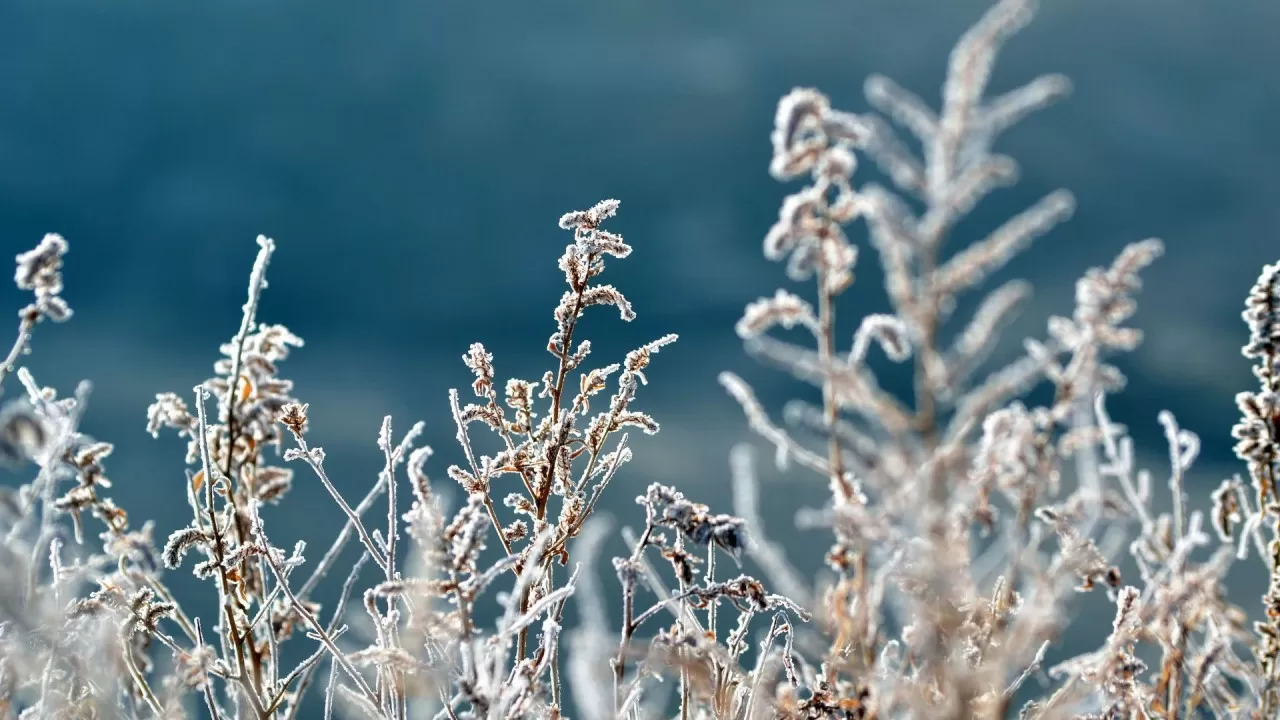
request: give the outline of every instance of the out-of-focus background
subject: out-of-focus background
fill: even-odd
[[[82,377],[96,383],[85,430],[117,444],[106,468],[132,518],[157,517],[159,538],[184,523],[183,441],[144,433],[144,411],[158,391],[183,393],[210,374],[220,344],[235,334],[259,232],[279,243],[259,318],[288,325],[308,343],[281,367],[311,408],[313,443],[325,447],[332,476],[351,495],[362,494],[382,464],[375,440],[384,413],[402,430],[424,419],[436,476],[458,458],[445,391],[470,384],[460,356],[474,340],[494,351],[500,377],[538,378],[551,360],[544,347],[563,280],[554,263],[568,235],[555,226],[560,214],[611,196],[624,201],[613,225],[637,250],[608,273],[640,313],[630,326],[603,310],[585,324],[601,364],[667,331],[682,337],[658,356],[638,402],[664,425],[660,436],[635,440],[636,460],[621,476],[607,509],[626,523],[638,521],[630,499],[652,480],[675,484],[697,499],[728,510],[727,450],[747,435],[740,411],[714,381],[720,369],[739,370],[777,407],[797,384],[747,360],[731,328],[744,304],[785,282],[781,268],[762,259],[759,244],[788,188],[769,179],[769,134],[777,99],[795,85],[822,87],[839,107],[864,112],[863,78],[883,72],[936,105],[949,49],[989,3],[976,0],[743,0],[731,3],[652,0],[501,2],[235,0],[9,0],[0,7],[0,252],[10,258],[53,230],[69,239],[65,295],[77,314],[69,324],[39,327],[30,364],[40,381],[69,393]],[[1205,441],[1195,498],[1236,467],[1229,452],[1234,392],[1250,387],[1239,308],[1261,264],[1280,258],[1280,133],[1280,5],[1264,2],[1047,0],[1037,20],[1002,53],[991,89],[1000,93],[1045,72],[1064,72],[1076,83],[1073,97],[1014,128],[997,146],[1023,164],[1023,182],[988,199],[957,235],[962,245],[1058,186],[1075,191],[1080,211],[1001,273],[1034,281],[1038,294],[1008,338],[1042,332],[1047,314],[1070,312],[1074,278],[1144,236],[1164,237],[1168,255],[1146,273],[1138,323],[1148,331],[1145,345],[1123,363],[1131,387],[1110,405],[1157,463],[1164,451],[1155,413],[1166,407]],[[293,499],[269,515],[278,542],[307,537],[316,553],[341,522],[341,514],[303,472]],[[784,528],[798,504],[822,500],[821,482],[765,474],[769,523]],[[886,309],[869,247],[843,309],[847,338],[862,314]],[[797,535],[792,548],[816,559],[826,540]],[[0,288],[0,306],[16,310],[27,300],[10,285]]]

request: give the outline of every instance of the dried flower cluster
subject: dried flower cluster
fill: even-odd
[[[462,462],[445,470],[462,495],[453,507],[425,471],[431,448],[417,445],[423,422],[397,437],[387,416],[376,439],[385,461],[372,486],[354,503],[339,491],[307,431],[335,410],[302,403],[279,368],[302,339],[257,317],[274,243],[261,236],[239,331],[222,349],[212,376],[186,393],[160,393],[146,415],[151,435],[171,429],[186,440],[188,518],[157,544],[152,521],[136,525],[108,494],[110,445],[79,432],[88,384],[66,399],[17,368],[22,394],[0,407],[0,458],[36,477],[0,496],[0,718],[293,718],[340,712],[376,718],[784,718],[889,719],[1274,718],[1280,709],[1280,265],[1264,267],[1244,312],[1259,390],[1240,393],[1235,450],[1249,474],[1222,482],[1206,518],[1183,488],[1200,443],[1166,411],[1157,416],[1169,445],[1169,511],[1155,509],[1152,474],[1135,466],[1133,441],[1107,413],[1106,399],[1125,385],[1109,356],[1138,347],[1142,334],[1130,326],[1142,271],[1162,253],[1159,240],[1137,242],[1078,281],[1071,315],[1054,318],[1011,364],[982,374],[1002,332],[1031,289],[1014,280],[983,293],[967,321],[954,325],[960,295],[978,292],[987,278],[1073,212],[1071,194],[1057,190],[966,248],[945,248],[951,230],[986,194],[1016,179],[1016,163],[991,149],[1001,130],[1067,94],[1067,80],[1047,75],[994,99],[983,97],[997,49],[1033,15],[1031,0],[1000,0],[953,50],[940,112],[885,77],[866,82],[869,103],[920,141],[919,159],[880,116],[839,111],[816,89],[794,89],[777,107],[770,170],[780,180],[804,179],[764,238],[764,254],[813,291],[781,289],[748,305],[736,328],[750,354],[814,387],[820,403],[793,401],[774,416],[736,374],[720,378],[781,466],[796,465],[829,488],[829,503],[798,515],[801,526],[826,532],[819,578],[804,577],[764,531],[750,446],[731,454],[734,515],[695,501],[676,488],[653,482],[637,499],[644,526],[621,531],[630,550],[612,560],[622,611],[611,620],[601,554],[609,523],[594,513],[632,456],[627,432],[659,430],[636,403],[650,361],[675,335],[654,339],[612,364],[592,367],[581,321],[591,306],[611,306],[628,322],[636,312],[618,288],[598,282],[608,262],[628,257],[633,248],[605,225],[620,208],[614,199],[559,219],[572,236],[559,260],[567,288],[554,310],[547,369],[540,378],[499,380],[493,356],[478,342],[462,354],[474,397],[448,394]],[[265,503],[287,503],[302,465],[346,516],[346,524],[318,559],[271,542],[260,511]],[[0,389],[26,351],[37,322],[70,318],[59,272],[68,243],[52,234],[17,259],[16,284],[36,297],[20,314],[18,339],[0,367]],[[836,333],[837,300],[853,284],[859,253],[848,229],[865,220],[893,311],[864,317],[846,347]],[[1049,665],[1047,656],[1072,621],[1077,593],[1102,592],[1116,608],[1111,632],[1093,651]],[[1225,598],[1224,573],[1254,548],[1271,581],[1263,600],[1236,606]],[[211,616],[194,615],[174,598],[165,575],[188,566],[217,603]],[[333,608],[313,599],[349,544],[360,546]],[[879,354],[912,368],[915,391],[901,398],[878,381]],[[853,180],[861,158],[876,163],[895,189]],[[1027,391],[1044,383],[1054,390],[1047,404],[1030,403]],[[1126,549],[1138,577],[1119,570]]]

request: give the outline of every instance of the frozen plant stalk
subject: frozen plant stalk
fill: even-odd
[[[1071,592],[1102,585],[1123,605],[1151,604],[1132,615],[1150,623],[1149,636],[1113,637],[1113,647],[1126,652],[1140,639],[1160,639],[1164,661],[1151,687],[1070,664],[1077,674],[1046,701],[1023,709],[1028,718],[1070,717],[1099,702],[1111,717],[1186,714],[1208,701],[1203,676],[1190,683],[1185,662],[1196,646],[1218,648],[1231,612],[1215,598],[1205,598],[1206,615],[1175,623],[1171,603],[1188,601],[1187,576],[1199,572],[1197,588],[1226,567],[1221,556],[1202,568],[1188,562],[1189,550],[1206,542],[1199,515],[1186,516],[1180,483],[1199,443],[1163,413],[1171,446],[1173,514],[1151,518],[1146,489],[1136,490],[1128,440],[1106,417],[1102,400],[1125,380],[1104,356],[1137,347],[1142,334],[1123,324],[1133,315],[1139,272],[1163,252],[1157,239],[1126,247],[1109,267],[1091,269],[1077,284],[1073,315],[1049,319],[1047,339],[1025,341],[1026,355],[983,378],[977,374],[1031,288],[1011,280],[986,293],[965,325],[951,327],[959,296],[976,290],[1014,256],[1071,215],[1075,202],[1066,190],[1053,191],[973,244],[956,250],[945,247],[951,230],[987,193],[1016,181],[1017,165],[992,147],[1002,130],[1069,93],[1068,80],[1048,74],[993,99],[984,96],[997,51],[1034,14],[1031,0],[1001,0],[964,36],[951,54],[940,112],[884,76],[866,81],[868,102],[919,140],[924,157],[911,156],[891,125],[878,117],[839,111],[816,89],[795,89],[777,107],[770,172],[780,180],[806,177],[809,183],[786,198],[763,244],[767,258],[786,261],[789,279],[814,281],[816,304],[785,288],[748,306],[737,328],[752,354],[821,389],[821,406],[790,402],[781,424],[772,420],[745,381],[728,372],[720,380],[745,410],[750,426],[775,447],[780,466],[791,460],[826,479],[832,502],[818,519],[836,535],[825,561],[836,577],[812,597],[821,632],[804,643],[811,651],[799,694],[781,685],[774,709],[782,717],[853,716],[941,718],[1006,717],[1014,695],[1067,624]],[[838,349],[835,327],[836,299],[850,285],[858,255],[844,228],[863,218],[881,265],[892,313],[864,317],[847,352]],[[1134,544],[1149,588],[1124,590],[1113,559],[1118,546],[1093,539],[1132,520],[1140,522],[1142,538]],[[868,362],[873,345],[895,362],[913,361],[914,391],[908,400],[883,390]],[[772,545],[760,540],[751,551],[776,582],[792,584]],[[859,155],[875,161],[897,188],[852,182]],[[1056,388],[1050,405],[1027,408],[1017,398],[1045,379]],[[813,337],[814,350],[769,336],[772,328],[801,328]],[[802,442],[805,433],[825,438],[822,452]],[[738,487],[750,494],[750,479],[740,462]],[[1072,488],[1063,461],[1076,459]],[[1094,694],[1079,692],[1085,677],[1096,686]]]

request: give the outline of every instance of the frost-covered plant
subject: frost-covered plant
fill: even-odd
[[[376,718],[648,718],[1004,718],[1272,718],[1280,707],[1280,263],[1265,268],[1247,300],[1248,345],[1261,388],[1237,396],[1243,418],[1232,432],[1251,479],[1227,479],[1212,496],[1213,538],[1182,487],[1200,443],[1166,411],[1157,415],[1169,445],[1169,512],[1152,508],[1152,475],[1135,467],[1133,442],[1105,408],[1125,378],[1106,356],[1136,348],[1142,335],[1129,326],[1141,271],[1162,252],[1156,240],[1135,243],[1079,280],[1071,317],[1050,317],[1044,338],[1025,340],[1020,357],[984,376],[992,348],[1031,288],[1014,280],[983,294],[966,323],[953,327],[958,300],[1073,211],[1071,194],[1057,190],[967,248],[946,248],[951,229],[988,193],[1016,179],[1016,164],[992,149],[1001,130],[1067,94],[1067,80],[1048,75],[991,100],[983,96],[997,50],[1033,14],[1031,0],[1001,0],[962,39],[952,54],[940,113],[885,77],[866,82],[870,104],[918,138],[924,157],[913,157],[887,121],[835,109],[818,90],[796,89],[778,104],[771,174],[807,183],[787,198],[763,248],[796,281],[813,283],[812,300],[785,288],[749,305],[737,327],[751,354],[814,386],[821,403],[790,402],[776,422],[743,379],[727,373],[720,379],[783,466],[796,465],[828,486],[831,502],[799,516],[803,526],[830,532],[825,575],[805,579],[764,532],[750,446],[731,454],[735,515],[701,504],[674,487],[652,482],[636,499],[644,525],[621,530],[630,550],[612,562],[620,588],[621,616],[610,618],[600,559],[609,524],[593,512],[631,457],[626,429],[657,432],[657,421],[634,407],[651,359],[674,335],[644,344],[617,363],[591,368],[580,321],[590,306],[608,305],[629,321],[635,313],[619,289],[597,282],[608,260],[626,258],[632,248],[603,225],[619,208],[613,199],[560,218],[572,236],[559,261],[567,287],[554,311],[550,367],[540,379],[498,381],[493,357],[477,342],[463,356],[475,401],[448,394],[463,461],[446,470],[464,497],[452,508],[427,474],[421,422],[397,439],[388,416],[377,435],[384,465],[366,494],[353,505],[327,476],[324,451],[306,437],[334,408],[310,410],[279,370],[302,339],[257,317],[274,243],[261,237],[239,330],[192,394],[159,393],[147,416],[147,431],[173,430],[186,439],[188,521],[157,548],[152,521],[137,524],[108,496],[110,445],[79,432],[89,385],[65,399],[17,368],[23,394],[0,407],[0,461],[38,471],[30,483],[0,492],[0,718],[290,718],[337,710]],[[270,541],[261,505],[289,502],[300,463],[347,516],[345,526],[317,561]],[[0,366],[0,390],[26,352],[38,322],[70,318],[59,272],[68,243],[53,234],[17,259],[16,284],[36,297],[20,314],[18,338]],[[853,281],[858,252],[846,229],[864,219],[884,273],[892,313],[865,316],[845,349],[835,331],[836,302]],[[1047,653],[1072,621],[1076,592],[1104,591],[1116,608],[1112,632],[1094,651],[1045,667]],[[1253,546],[1272,579],[1255,625],[1225,597],[1223,576]],[[189,613],[170,590],[165,573],[189,566],[217,607],[210,618]],[[873,348],[913,369],[914,391],[903,398],[878,383]],[[321,608],[313,596],[352,542],[363,551],[346,573],[335,608]],[[877,162],[897,191],[853,180],[859,157]],[[1030,403],[1027,392],[1046,382],[1053,390],[1048,404]],[[1119,555],[1128,550],[1138,581],[1121,577]],[[808,333],[811,344],[779,338],[775,329]],[[310,649],[297,664],[284,661],[292,644]],[[489,431],[491,451],[471,436],[477,423]],[[370,632],[348,631],[361,609]]]
[[[147,431],[175,430],[188,440],[187,494],[192,518],[156,550],[150,523],[132,532],[125,512],[101,493],[111,486],[100,463],[112,449],[76,430],[87,386],[63,402],[20,369],[30,400],[6,404],[0,433],[6,458],[35,461],[42,469],[35,482],[3,496],[3,604],[0,608],[0,711],[28,716],[182,716],[186,694],[197,693],[211,717],[295,717],[302,711],[304,694],[319,667],[331,668],[324,694],[326,713],[336,701],[373,716],[406,717],[412,703],[454,716],[512,717],[560,713],[560,621],[580,568],[556,574],[615,473],[630,459],[625,428],[657,433],[657,422],[633,406],[652,356],[676,338],[672,334],[645,344],[617,363],[586,370],[590,342],[574,336],[588,307],[611,304],[629,321],[635,313],[618,289],[597,282],[606,257],[625,258],[632,249],[602,225],[619,207],[612,199],[559,221],[573,236],[559,262],[569,287],[555,310],[556,327],[547,346],[555,362],[539,382],[512,379],[498,397],[491,355],[477,343],[463,357],[480,403],[462,405],[455,390],[449,398],[467,466],[447,469],[467,497],[459,509],[447,513],[423,470],[431,449],[412,445],[424,428],[420,422],[397,442],[387,417],[377,440],[386,460],[376,483],[354,508],[327,477],[324,450],[307,444],[308,406],[296,400],[279,366],[302,341],[282,326],[259,323],[256,311],[275,243],[261,236],[240,331],[221,350],[214,377],[196,386],[191,404],[178,394],[161,392],[147,412]],[[285,502],[292,487],[293,470],[274,458],[306,464],[347,516],[347,525],[303,579],[303,543],[286,552],[268,539],[259,509],[265,503]],[[52,234],[36,250],[18,256],[17,285],[35,291],[38,302],[23,310],[19,337],[5,369],[27,349],[35,322],[69,317],[58,272],[67,243]],[[192,553],[202,556],[191,568],[217,598],[218,615],[203,621],[184,612],[166,586],[163,573],[183,566]],[[375,633],[372,645],[346,648],[344,611],[363,567],[375,565],[382,579],[361,597]],[[312,594],[354,537],[365,550],[348,573],[338,604],[325,620]],[[68,545],[86,546],[80,518],[87,512],[102,521],[103,552],[65,561]],[[476,604],[482,593],[509,577],[502,614],[491,628],[477,620]],[[501,441],[492,456],[477,452],[468,428],[479,421]],[[282,646],[303,636],[316,647],[300,664],[285,666]],[[413,506],[398,517],[396,495],[403,465]],[[384,493],[388,508],[385,527],[372,529],[366,516]],[[149,652],[156,642],[169,648],[172,667],[157,671]],[[504,521],[492,497],[505,476],[514,476],[502,502],[513,517]],[[495,558],[484,554],[491,534],[503,551]],[[62,513],[73,520],[74,542],[58,519]]]
[[[791,280],[815,280],[817,307],[786,289],[749,305],[737,328],[750,353],[821,389],[821,406],[794,400],[775,423],[741,377],[725,372],[720,380],[742,406],[753,429],[774,445],[779,466],[792,462],[820,475],[831,487],[831,504],[816,518],[836,539],[826,558],[832,577],[791,591],[818,620],[802,639],[801,677],[779,685],[776,711],[784,717],[1005,717],[1026,679],[1041,669],[1046,650],[1072,621],[1072,594],[1102,586],[1118,606],[1114,633],[1102,650],[1049,668],[1057,688],[1021,708],[1021,717],[1179,717],[1207,711],[1230,717],[1272,716],[1275,706],[1266,678],[1274,673],[1276,625],[1262,624],[1264,661],[1260,669],[1249,668],[1232,654],[1246,643],[1241,610],[1225,602],[1221,582],[1234,549],[1223,545],[1204,563],[1192,559],[1193,549],[1211,544],[1200,512],[1187,513],[1182,478],[1198,452],[1198,439],[1161,412],[1170,448],[1172,511],[1156,515],[1150,506],[1150,477],[1134,468],[1132,442],[1105,414],[1105,396],[1123,388],[1124,377],[1104,356],[1137,347],[1142,333],[1124,325],[1134,312],[1139,272],[1162,253],[1159,240],[1127,246],[1110,266],[1092,269],[1077,284],[1073,315],[1050,318],[1045,340],[1024,340],[1025,355],[983,377],[975,375],[1031,288],[1012,280],[984,294],[967,324],[950,327],[959,295],[975,290],[1010,258],[1072,214],[1073,198],[1057,190],[967,247],[947,252],[948,233],[987,193],[1016,179],[1017,165],[991,149],[1000,131],[1068,93],[1067,79],[1049,74],[991,100],[983,97],[996,54],[1004,39],[1027,23],[1034,9],[1030,0],[1004,0],[993,7],[953,50],[939,113],[887,78],[873,77],[865,83],[869,103],[918,139],[924,156],[916,159],[884,119],[836,110],[818,90],[797,89],[781,100],[774,124],[772,175],[782,180],[807,176],[810,183],[787,198],[763,245],[767,258],[785,260]],[[893,312],[864,318],[847,352],[837,349],[834,300],[851,284],[858,254],[844,226],[865,219]],[[874,343],[894,362],[913,361],[914,391],[908,400],[881,389],[867,357]],[[801,584],[772,544],[758,539],[748,550],[779,588]],[[1258,516],[1235,486],[1223,486],[1218,515],[1257,531]],[[1136,525],[1138,532],[1129,549],[1140,570],[1141,587],[1126,585],[1115,565],[1120,533]],[[852,181],[859,155],[876,162],[898,191]],[[1271,435],[1253,426],[1236,432],[1255,464],[1264,463]],[[737,488],[752,521],[753,487],[747,450],[739,450]],[[814,350],[766,335],[773,327],[802,328],[813,337]],[[1050,405],[1028,407],[1019,398],[1045,380],[1055,388]],[[1145,642],[1159,649],[1160,662],[1150,675],[1136,648]],[[1266,471],[1253,471],[1261,502],[1272,492]],[[825,438],[820,452],[801,441],[805,434]],[[1240,407],[1267,412],[1248,395]],[[1266,351],[1255,339],[1251,357]]]

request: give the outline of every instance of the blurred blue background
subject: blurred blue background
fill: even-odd
[[[630,326],[601,310],[585,325],[600,364],[668,331],[682,338],[656,358],[639,403],[663,424],[661,436],[635,440],[636,460],[623,474],[607,509],[634,524],[633,496],[652,480],[676,484],[698,499],[728,510],[727,451],[747,434],[739,411],[714,382],[718,370],[739,370],[776,407],[797,385],[745,358],[731,328],[745,303],[785,282],[780,268],[762,259],[759,244],[788,188],[768,178],[769,134],[777,98],[797,84],[820,87],[842,108],[863,112],[862,79],[883,72],[936,105],[949,49],[988,4],[977,0],[738,0],[732,3],[647,0],[506,2],[234,0],[8,0],[0,6],[0,251],[10,258],[53,230],[69,239],[65,294],[76,313],[70,324],[39,327],[30,363],[40,381],[69,392],[82,377],[96,384],[85,430],[117,444],[106,468],[133,519],[156,516],[161,539],[183,523],[183,440],[146,436],[144,410],[158,391],[182,393],[210,375],[219,344],[235,334],[259,232],[279,243],[259,318],[287,325],[308,343],[281,368],[311,408],[312,442],[326,448],[332,477],[358,498],[382,466],[375,440],[382,415],[393,414],[399,432],[424,419],[436,477],[458,459],[445,391],[470,384],[459,357],[474,340],[494,351],[500,377],[538,378],[551,360],[543,349],[563,280],[554,263],[568,235],[555,227],[560,214],[611,196],[624,201],[613,225],[637,250],[607,273],[640,313]],[[1195,492],[1239,469],[1229,454],[1234,392],[1251,386],[1239,308],[1261,264],[1280,258],[1280,132],[1280,5],[1269,2],[1047,0],[1037,20],[1005,48],[991,87],[1000,93],[1047,71],[1070,75],[1075,95],[1013,129],[996,147],[1022,163],[1022,183],[988,198],[953,241],[961,246],[1058,186],[1075,191],[1080,211],[1000,274],[1032,279],[1038,294],[1007,340],[1042,331],[1047,314],[1070,312],[1073,280],[1135,239],[1162,236],[1169,251],[1146,275],[1138,322],[1148,333],[1143,348],[1123,362],[1131,388],[1110,406],[1159,464],[1164,452],[1155,413],[1165,407],[1205,439]],[[342,520],[339,510],[301,472],[293,500],[272,512],[277,543],[307,537],[316,553]],[[768,521],[780,528],[800,503],[821,501],[823,484],[766,475]],[[851,333],[857,317],[886,308],[869,248],[855,288],[845,297],[842,332]],[[0,307],[19,308],[27,299],[9,285],[0,288]],[[815,562],[825,538],[794,540]]]

